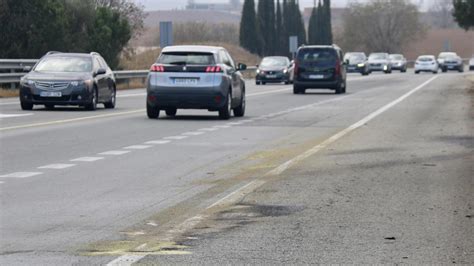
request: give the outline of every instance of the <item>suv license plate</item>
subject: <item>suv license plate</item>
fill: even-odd
[[[177,85],[197,85],[198,81],[198,79],[192,78],[175,78],[174,80],[174,84]]]
[[[323,79],[324,77],[324,75],[309,75],[309,78],[312,79]]]
[[[56,92],[42,91],[41,93],[40,91],[40,96],[43,97],[62,97],[62,93],[60,92]]]
[[[266,78],[273,79],[278,77],[275,75],[267,75]]]

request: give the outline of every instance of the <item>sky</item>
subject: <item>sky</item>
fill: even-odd
[[[134,0],[144,5],[146,11],[160,10],[181,9],[185,7],[187,3],[187,0]],[[347,5],[350,1],[363,2],[368,0],[332,0],[331,2],[333,7],[343,7]],[[314,0],[299,0],[301,8],[312,7]],[[194,0],[198,3],[227,3],[229,0]],[[412,0],[412,2],[419,4],[425,6],[434,0]]]

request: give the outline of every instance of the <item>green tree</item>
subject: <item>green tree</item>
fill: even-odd
[[[259,54],[263,56],[269,55],[273,55],[275,51],[275,43],[276,39],[275,26],[275,11],[274,2],[269,0],[263,1],[265,0],[260,0],[258,3],[258,11],[257,15],[258,19],[259,31],[261,33],[263,42],[261,43],[260,52]]]
[[[281,36],[282,40],[281,45],[280,44],[281,48],[280,54],[283,55],[289,55],[289,34],[291,26],[291,22],[289,9],[289,5],[287,1],[288,0],[283,0],[282,5],[282,22],[283,26]]]
[[[474,28],[474,1],[472,0],[453,0],[453,4],[454,8],[453,15],[455,19],[459,26],[466,30],[466,31],[472,28]]]
[[[332,25],[331,18],[331,5],[330,0],[324,0],[324,3],[322,11],[323,15],[323,23],[322,21],[323,27],[323,44],[326,45],[332,45],[333,43]]]
[[[88,30],[88,35],[90,39],[88,50],[99,52],[104,57],[111,68],[117,68],[119,61],[119,55],[130,39],[132,35],[130,25],[127,19],[120,15],[118,11],[103,7],[98,7],[96,11],[96,16],[94,22]]]
[[[320,25],[319,24],[318,9],[315,4],[312,9],[308,27],[308,43],[313,45],[318,43],[319,37],[320,39],[319,33],[319,29]]]
[[[65,40],[67,20],[64,11],[64,3],[60,0],[2,0],[0,11],[0,35],[2,39],[0,43],[0,58],[39,58],[49,50],[61,50],[65,49]]]
[[[276,31],[275,52],[279,55],[286,55],[285,51],[283,50],[285,49],[284,44],[284,40],[285,36],[284,35],[284,31],[283,26],[284,28],[283,21],[282,12],[280,2],[281,1],[277,0],[276,15],[276,28],[275,26]]]
[[[259,29],[255,9],[255,5],[254,0],[245,0],[243,7],[242,15],[240,25],[239,41],[241,46],[251,52],[251,53],[258,54],[260,49],[260,37],[258,29]]]
[[[296,28],[296,34],[298,37],[298,42],[299,46],[300,46],[306,43],[306,31],[304,22],[300,9],[299,2],[297,1],[294,8],[294,12]]]

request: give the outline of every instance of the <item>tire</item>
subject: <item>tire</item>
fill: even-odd
[[[260,81],[256,81],[256,84],[257,86],[262,84],[261,83]]]
[[[464,69],[463,68],[459,68],[458,72],[459,71],[461,73],[465,72],[464,71]]]
[[[415,71],[415,74],[419,74],[419,71]]]
[[[104,103],[104,107],[108,109],[112,109],[115,108],[116,102],[116,91],[115,86],[112,93],[112,96],[109,102]]]
[[[341,82],[335,89],[335,94],[339,94],[343,93],[343,87]]]
[[[442,68],[442,72],[445,73],[447,72],[447,69],[446,68]]]
[[[148,118],[151,119],[157,119],[159,117],[160,111],[158,108],[152,106],[147,103],[146,107],[147,113]]]
[[[289,85],[290,83],[290,81],[288,80],[284,82],[286,84],[284,85]]]
[[[45,104],[45,108],[49,110],[51,110],[55,108],[55,105],[53,104]]]
[[[24,110],[32,110],[34,105],[32,103],[22,102],[19,104],[21,105],[21,109]]]
[[[176,108],[170,108],[165,110],[166,115],[172,117],[176,116],[177,110]]]
[[[266,85],[266,82],[262,82],[261,81],[262,85]]]
[[[219,118],[226,120],[230,119],[232,109],[231,107],[232,97],[231,92],[229,92],[226,100],[225,105],[223,108],[219,110]]]
[[[302,94],[304,90],[299,87],[300,86],[294,85],[293,86],[293,94]]]
[[[97,109],[98,93],[97,89],[95,88],[94,87],[93,97],[94,98],[92,98],[90,103],[85,105],[85,108],[88,110],[93,111]]]
[[[245,114],[246,104],[246,100],[245,93],[243,90],[243,95],[239,106],[233,109],[233,112],[235,117],[243,117]]]
[[[434,71],[431,73],[435,74],[438,74],[438,71]]]

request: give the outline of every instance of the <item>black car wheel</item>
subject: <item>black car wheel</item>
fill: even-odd
[[[34,105],[31,103],[21,102],[20,105],[21,105],[21,109],[24,110],[32,110]]]
[[[243,95],[241,99],[240,105],[233,110],[234,114],[234,116],[239,117],[243,117],[245,115],[246,101],[245,92],[243,92]]]
[[[105,108],[110,109],[111,109],[115,108],[116,102],[116,89],[114,88],[112,92],[111,98],[109,102],[104,103]]]
[[[339,94],[343,93],[343,84],[342,82],[338,84],[335,89],[335,94]]]
[[[304,93],[304,90],[300,87],[296,85],[294,85],[293,88],[293,93],[296,94],[300,94]]]
[[[166,115],[172,117],[176,116],[177,112],[177,108],[169,108],[165,110]]]
[[[256,81],[256,85],[260,85],[262,83],[260,81]]]
[[[232,96],[230,92],[229,91],[226,101],[225,106],[220,110],[219,111],[219,117],[222,119],[227,120],[230,118],[232,109],[231,106],[232,100]]]
[[[90,103],[85,105],[85,107],[87,110],[91,110],[92,111],[97,109],[98,93],[96,87],[93,91],[93,93],[92,98]]]
[[[148,118],[153,119],[157,119],[159,116],[160,110],[157,108],[152,106],[147,103],[146,110],[147,110],[147,114]]]

